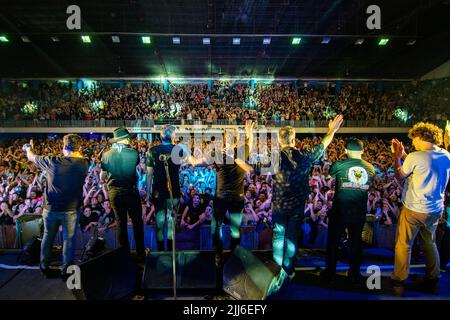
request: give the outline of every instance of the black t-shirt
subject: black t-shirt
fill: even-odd
[[[200,204],[196,207],[193,206],[193,204],[189,204],[188,207],[189,208],[188,211],[187,215],[185,218],[186,222],[190,224],[194,224],[198,221],[200,216],[204,211],[204,206]]]
[[[46,185],[43,200],[43,208],[49,211],[61,211],[61,212],[78,210],[82,203],[82,196],[83,186],[89,167],[89,163],[87,158],[66,157],[44,156],[36,156],[36,166],[43,171],[46,171]]]
[[[0,217],[0,225],[13,225],[14,223],[14,221],[12,217],[11,217],[6,213],[5,213],[1,216]]]
[[[98,215],[96,216],[101,216],[103,211],[104,211],[104,210],[100,204],[95,205],[97,206],[91,206],[91,211],[96,214]]]
[[[139,163],[139,156],[138,151],[125,145],[116,144],[107,152],[103,156],[101,162],[101,170],[108,172],[108,179],[107,184],[109,188],[134,189],[137,188],[137,178],[136,167]]]
[[[216,196],[220,198],[223,194],[227,194],[227,197],[237,197],[235,198],[243,197],[244,193],[244,187],[245,171],[235,163],[235,159],[237,159],[238,153],[238,149],[234,148],[234,153],[227,154],[225,150],[222,153],[222,164],[215,163],[216,173],[217,171],[216,182]],[[249,147],[247,143],[245,146],[245,161],[248,161],[249,155]]]
[[[306,152],[302,152],[295,148],[289,147],[281,150],[280,157],[279,170],[275,175],[273,181],[273,194],[272,203],[273,209],[293,210],[296,209],[299,213],[303,212],[305,203],[307,198],[310,193],[309,178],[311,169],[314,163],[322,157],[324,150],[324,145],[320,143],[312,149]]]
[[[80,223],[79,221],[80,227],[84,232],[84,228],[92,222],[98,222],[99,220],[99,218],[97,214],[95,213],[90,213],[92,214],[88,217],[87,217],[83,214],[81,214],[80,219]]]
[[[368,191],[375,175],[375,171],[373,165],[361,159],[348,158],[348,159],[337,161],[330,167],[330,175],[336,178],[336,183],[334,199],[334,203],[339,206],[340,205],[347,207],[348,206],[357,206],[360,208],[367,208]],[[364,209],[364,213],[368,210]]]
[[[115,215],[113,209],[112,210],[111,208],[109,213],[106,213],[105,209],[102,208],[102,211],[100,216],[99,217],[98,223],[103,227],[109,226],[110,224],[114,223],[115,219]]]
[[[154,172],[153,176],[152,193],[152,197],[155,199],[169,199],[170,196],[167,185],[167,179],[164,162],[159,159],[160,155],[171,155],[173,148],[176,146],[172,144],[162,144],[152,147],[149,151],[146,158],[146,166],[153,168]],[[170,179],[172,188],[173,198],[175,199],[179,198],[181,194],[180,189],[179,172],[180,164],[175,164],[170,157],[168,161],[168,166]],[[179,155],[181,159],[184,155],[181,149]]]

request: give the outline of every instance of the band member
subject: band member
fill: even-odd
[[[172,152],[175,147],[174,140],[176,135],[174,126],[166,125],[161,133],[161,137],[162,143],[151,148],[148,152],[146,160],[147,174],[147,201],[151,196],[156,212],[156,224],[158,251],[164,251],[164,233],[165,223],[167,219],[167,246],[170,251],[172,247],[172,232],[174,227],[174,223],[171,215],[172,205],[176,215],[178,212],[181,193],[180,189],[179,170],[181,164],[187,164],[195,165],[203,159],[196,160],[192,157],[188,149],[182,144],[178,144],[180,147],[179,157],[180,161],[172,159]],[[160,159],[161,155],[168,157],[167,159],[173,199],[172,204],[170,203],[170,196],[164,161]]]
[[[360,269],[362,257],[362,233],[366,218],[367,210],[368,191],[375,175],[375,169],[371,164],[361,158],[364,150],[362,141],[355,139],[349,139],[346,144],[346,149],[347,159],[335,162],[330,169],[330,175],[336,179],[335,194],[332,208],[330,212],[328,231],[326,270],[322,274],[322,276],[333,282],[336,273],[337,255],[339,242],[345,230],[348,232],[351,255],[349,261],[350,267],[348,278],[351,283],[358,284],[360,280]]]
[[[395,263],[392,275],[394,294],[401,297],[404,293],[404,281],[408,278],[411,252],[411,248],[418,233],[420,234],[425,255],[426,273],[424,288],[432,293],[438,293],[438,281],[440,274],[440,265],[439,256],[436,245],[435,231],[444,209],[444,195],[450,174],[450,153],[444,149],[439,147],[442,143],[442,130],[433,124],[420,122],[411,128],[408,135],[417,151],[407,154],[403,145],[400,141],[393,139],[392,148],[396,176],[402,179],[406,179],[402,199],[403,207],[400,213],[397,229],[397,236],[395,250]],[[401,158],[405,158],[403,164]]]
[[[221,163],[214,163],[217,175],[216,182],[216,195],[214,201],[214,212],[211,224],[213,239],[213,244],[216,256],[216,265],[218,272],[218,288],[222,288],[220,281],[222,278],[221,271],[224,262],[223,257],[223,242],[221,228],[225,217],[228,211],[231,222],[231,251],[240,243],[240,227],[243,215],[244,201],[244,182],[245,174],[251,172],[252,167],[245,162],[249,156],[250,149],[253,143],[253,130],[255,123],[251,121],[247,121],[245,127],[245,143],[244,150],[245,152],[244,159],[238,157],[238,134],[237,130],[226,130],[224,136],[225,148],[222,152],[221,157]]]
[[[442,271],[447,271],[447,265],[449,261],[450,255],[450,193],[450,182],[447,185],[445,196],[445,206],[444,213],[441,220],[440,224],[441,230],[441,241],[439,249],[440,263]],[[444,138],[444,145],[446,150],[450,152],[450,121],[447,121],[445,129]]]
[[[126,128],[116,128],[113,133],[114,137],[109,140],[112,144],[112,148],[103,154],[101,161],[101,176],[107,178],[107,185],[111,206],[116,215],[116,219],[118,227],[118,235],[120,246],[129,249],[128,233],[127,228],[127,212],[130,217],[132,222],[137,254],[140,260],[145,259],[144,234],[144,230],[142,218],[142,208],[140,198],[137,187],[137,180],[136,167],[139,163],[139,156],[138,151],[130,147],[130,140],[131,136]]]
[[[280,158],[279,167],[274,177],[273,184],[272,213],[274,225],[273,248],[273,259],[282,268],[271,289],[271,293],[278,291],[288,278],[294,277],[294,265],[301,226],[304,216],[304,207],[310,192],[309,179],[310,172],[314,162],[318,161],[323,155],[325,150],[329,145],[333,139],[335,134],[340,127],[343,121],[343,117],[339,115],[329,122],[329,129],[326,135],[318,145],[308,151],[302,152],[295,147],[295,129],[289,126],[281,128],[279,132],[280,154]]]
[[[40,268],[44,275],[49,276],[49,259],[55,236],[61,224],[63,233],[63,252],[62,277],[66,277],[66,270],[72,263],[74,255],[74,247],[77,222],[77,211],[82,204],[82,192],[85,178],[88,172],[89,162],[80,152],[81,142],[81,138],[75,134],[68,134],[63,137],[63,156],[41,156],[34,154],[30,143],[23,146],[23,150],[26,151],[28,160],[36,165],[37,168],[45,172],[46,182],[43,205],[44,234],[41,245]]]

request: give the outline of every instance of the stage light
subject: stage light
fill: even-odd
[[[362,45],[364,43],[364,39],[362,38],[360,38],[355,41],[355,45]]]
[[[265,45],[269,45],[271,42],[271,38],[264,38],[263,41],[264,46]]]
[[[173,44],[180,44],[181,42],[180,38],[178,37],[173,37],[172,41],[173,39]]]
[[[293,39],[292,37],[292,41],[291,44],[294,45],[299,45],[301,41],[301,38],[299,37],[294,37]]]
[[[57,37],[51,37],[51,40],[54,42],[58,42],[61,40]]]
[[[0,35],[0,42],[9,42],[9,40],[6,36],[2,35],[1,37]]]
[[[113,43],[120,43],[120,39],[119,36],[112,36],[111,38]]]
[[[393,115],[396,119],[402,122],[407,122],[411,117],[408,112],[408,110],[404,109],[401,107],[396,107],[398,108],[394,110]]]
[[[82,42],[85,43],[91,43],[91,41],[90,36],[81,36]]]
[[[203,40],[202,40],[204,45],[210,45],[210,38],[203,38]]]
[[[24,43],[30,43],[31,42],[28,36],[22,36],[21,38]]]
[[[407,44],[408,45],[413,45],[417,42],[416,41],[415,39],[412,39],[408,41]]]
[[[388,45],[386,44],[390,41],[389,40],[388,38],[383,38],[379,40],[378,44],[379,46],[383,46]]]
[[[240,45],[240,38],[233,38],[233,42],[232,40],[233,45]]]
[[[90,103],[91,110],[92,109],[94,111],[103,110],[104,108],[104,101],[102,100],[96,100]]]
[[[323,44],[330,44],[328,43],[332,40],[331,39],[330,37],[326,37],[322,38],[321,44],[322,43]]]
[[[38,111],[38,106],[35,102],[31,101],[28,101],[21,109],[21,111],[25,114],[32,114]]]
[[[148,36],[142,36],[142,40],[143,44],[151,44],[151,38]]]

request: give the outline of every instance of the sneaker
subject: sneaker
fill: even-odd
[[[438,295],[439,293],[439,279],[431,279],[425,278],[422,284],[422,289],[427,293],[434,295]]]
[[[323,270],[320,274],[319,276],[321,280],[330,284],[334,284],[335,282],[335,275],[330,274],[327,270]]]
[[[405,292],[404,285],[404,281],[394,280],[392,280],[392,289],[394,296],[399,297],[403,297],[404,295],[404,290]]]
[[[360,286],[362,282],[361,280],[361,276],[359,275],[348,275],[347,277],[348,281],[352,286],[356,286],[356,287]]]
[[[294,274],[288,275],[288,273],[283,269],[281,269],[278,275],[273,278],[272,281],[269,286],[267,296],[271,296],[281,291],[282,288],[286,285],[287,285],[293,275]]]
[[[43,268],[41,265],[39,268],[42,275],[46,277],[46,278],[50,278],[51,276],[50,268],[46,267],[48,268]]]

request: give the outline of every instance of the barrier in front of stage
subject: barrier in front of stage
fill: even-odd
[[[210,225],[203,225],[196,229],[177,232],[177,241],[176,245],[178,250],[213,250],[211,230]],[[27,224],[8,225],[0,226],[0,249],[19,249],[23,247],[31,236],[30,232],[35,232],[36,227],[28,222]],[[241,245],[248,250],[262,249],[263,250],[270,250],[272,243],[272,230],[266,228],[261,232],[257,232],[254,226],[241,227]],[[374,231],[375,236],[374,247],[394,249],[395,244],[395,237],[396,225],[377,225]],[[146,225],[144,232],[144,245],[151,250],[157,250],[157,246],[156,231],[154,225]],[[113,249],[119,247],[116,228],[106,230],[102,236],[105,239],[106,247]],[[92,232],[82,232],[78,227],[76,239],[76,248],[81,251],[92,236]],[[231,244],[230,241],[230,226],[223,226],[223,234],[224,248],[229,249]],[[324,239],[313,243],[308,242],[308,236],[300,241],[309,243],[301,243],[301,247],[308,247],[312,248],[317,247],[319,241],[322,245],[320,247],[325,243]],[[135,243],[131,224],[127,230],[131,249],[135,249]],[[55,240],[55,245],[62,246],[62,235],[59,231]],[[319,232],[316,237],[317,241],[324,235]]]

